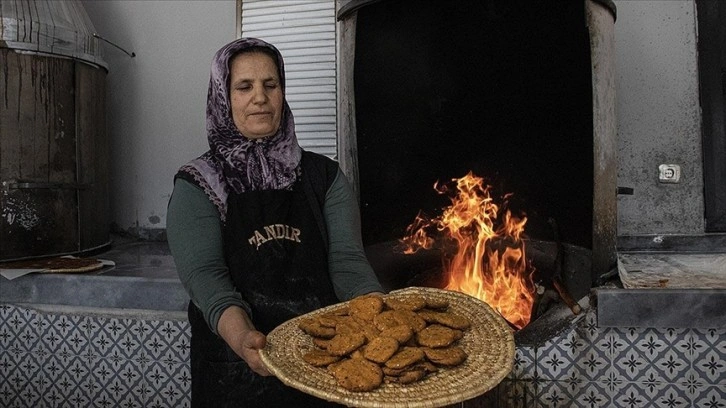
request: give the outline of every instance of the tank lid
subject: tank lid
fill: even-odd
[[[102,49],[98,38],[94,37],[95,29],[88,15],[79,0],[22,0],[6,1],[2,0],[0,4],[0,48],[4,48],[64,56],[84,61],[108,69],[107,65],[102,58]]]

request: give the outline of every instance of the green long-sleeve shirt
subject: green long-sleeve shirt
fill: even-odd
[[[249,306],[235,288],[225,262],[222,228],[219,212],[200,188],[182,179],[177,179],[168,207],[167,216],[167,239],[182,283],[196,306],[200,308],[211,330],[217,334],[217,324],[222,313],[228,307],[234,305],[240,306],[249,312]],[[359,211],[351,187],[342,172],[338,170],[336,177],[325,197],[323,212],[328,231],[329,249],[328,255],[330,275],[336,295],[341,302],[366,293],[383,290],[365,256],[361,240]]]

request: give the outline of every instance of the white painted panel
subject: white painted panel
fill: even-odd
[[[333,157],[336,153],[336,45],[335,0],[243,0],[241,22],[242,36],[260,38],[273,44],[279,49],[285,60],[286,82],[286,96],[294,115],[298,140],[303,148]]]

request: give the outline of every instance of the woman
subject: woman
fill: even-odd
[[[207,104],[207,134],[210,150],[181,168],[177,174],[167,216],[168,242],[181,279],[190,296],[189,318],[191,324],[192,406],[230,407],[326,406],[324,402],[285,386],[268,372],[261,362],[258,351],[265,346],[265,334],[288,319],[356,296],[383,291],[362,250],[357,204],[347,181],[336,163],[326,157],[302,150],[297,142],[292,114],[285,99],[283,59],[276,47],[257,39],[243,38],[226,45],[216,53],[212,65]]]

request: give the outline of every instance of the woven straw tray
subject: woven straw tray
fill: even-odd
[[[298,328],[299,320],[325,313],[343,306],[346,302],[323,308],[287,321],[273,330],[267,337],[267,345],[260,353],[263,362],[271,373],[287,385],[320,398],[353,407],[389,408],[416,407],[439,407],[472,399],[494,388],[512,370],[515,348],[513,333],[502,317],[487,304],[471,296],[457,292],[431,288],[412,287],[391,292],[390,294],[402,297],[415,295],[449,302],[449,310],[469,318],[472,324],[458,344],[469,354],[467,360],[458,366],[439,370],[420,381],[406,385],[385,383],[375,390],[366,392],[353,392],[340,387],[327,369],[312,367],[300,357],[308,350],[314,348],[311,337]]]

